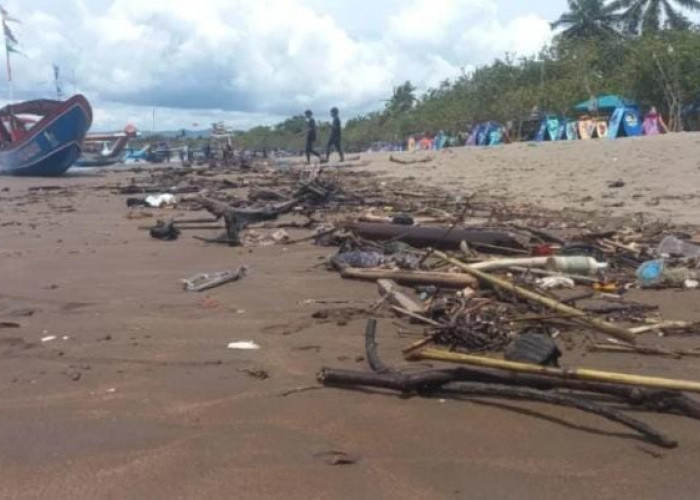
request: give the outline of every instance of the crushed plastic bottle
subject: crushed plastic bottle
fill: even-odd
[[[665,259],[656,259],[658,260],[647,261],[640,265],[636,272],[637,280],[641,287],[646,288],[657,286],[662,282],[665,265]]]
[[[636,273],[638,283],[644,288],[662,287],[669,288],[695,288],[695,283],[698,279],[698,273],[686,267],[669,267],[664,259],[656,259],[658,260],[648,261],[639,266]]]
[[[700,258],[700,246],[689,243],[678,238],[672,235],[665,237],[660,243],[657,248],[656,251],[658,255],[664,257],[668,256],[669,257],[676,256],[686,258]]]

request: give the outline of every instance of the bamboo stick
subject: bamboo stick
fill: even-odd
[[[347,268],[341,272],[342,277],[348,279],[355,279],[375,281],[382,279],[391,279],[401,284],[410,285],[433,285],[448,288],[462,289],[468,287],[475,287],[479,284],[475,278],[467,274],[452,273],[410,271],[393,270],[383,269],[369,269]]]
[[[538,374],[558,378],[614,383],[633,386],[700,393],[700,383],[686,380],[672,379],[611,372],[579,368],[570,368],[562,369],[509,361],[480,356],[468,355],[430,348],[410,354],[407,359],[414,360],[433,360],[451,362],[475,366],[494,368],[520,373]]]
[[[513,284],[508,281],[483,272],[470,266],[439,251],[434,251],[433,255],[460,268],[469,274],[481,280],[499,288],[509,291],[525,299],[541,304],[561,313],[570,315],[583,321],[591,327],[629,343],[634,343],[637,336],[626,329],[597,318],[591,317],[584,312],[577,309]]]

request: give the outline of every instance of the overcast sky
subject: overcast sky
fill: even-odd
[[[95,109],[95,129],[118,129],[130,121],[142,129],[151,129],[152,109],[156,108],[156,129],[191,128],[195,122],[205,129],[214,121],[222,121],[241,129],[260,123],[270,124],[310,107],[324,119],[331,105],[340,107],[344,117],[379,108],[394,86],[408,79],[422,89],[507,53],[534,54],[550,39],[549,23],[565,10],[566,0],[100,0],[0,0],[9,13],[23,22],[13,26],[26,57],[13,57],[16,99],[55,95],[51,63],[61,65],[63,86],[69,94],[75,89],[87,95]],[[0,92],[8,93],[6,84],[1,77]]]

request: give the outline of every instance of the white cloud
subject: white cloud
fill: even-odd
[[[318,0],[5,0],[5,7],[24,22],[17,30],[29,59],[15,58],[18,95],[33,97],[51,94],[51,62],[62,65],[68,91],[75,73],[75,88],[86,93],[97,109],[95,123],[98,128],[122,126],[125,118],[150,129],[151,107],[158,107],[164,123],[185,127],[196,121],[224,119],[241,128],[311,108],[324,110],[335,104],[343,109],[345,116],[381,106],[393,86],[410,78],[420,89],[461,73],[459,68],[483,64],[507,52],[520,54],[537,52],[550,36],[548,22],[534,14],[523,14],[504,21],[496,0],[385,0],[380,7],[375,0],[334,0],[332,9]],[[369,19],[366,30],[361,29],[362,19]]]

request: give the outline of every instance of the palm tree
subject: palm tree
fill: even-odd
[[[609,38],[619,36],[617,29],[621,16],[615,12],[620,8],[605,4],[605,0],[568,0],[569,12],[564,13],[559,19],[551,24],[553,30],[564,28],[561,37],[572,39],[586,39]]]
[[[619,13],[628,32],[635,34],[658,31],[663,27],[674,29],[688,29],[693,23],[681,12],[682,8],[693,12],[700,10],[700,0],[616,0],[609,4],[610,8]]]

